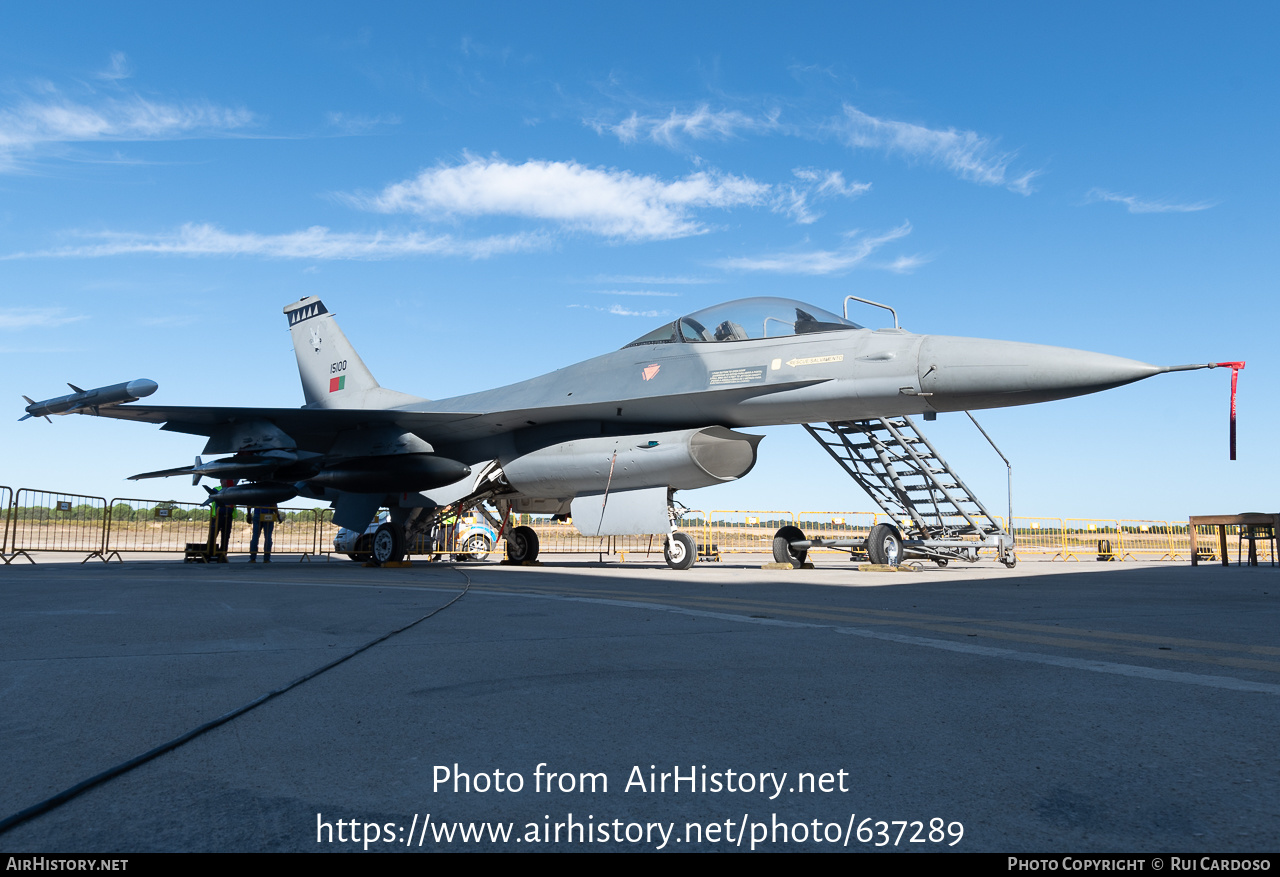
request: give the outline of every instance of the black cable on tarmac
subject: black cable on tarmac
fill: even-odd
[[[462,569],[452,568],[466,579],[466,586],[450,601],[413,621],[378,637],[348,653],[242,706],[224,714],[144,753],[108,769],[34,805],[0,820],[0,834],[68,802],[89,790],[167,753],[289,691],[353,658],[376,645],[410,629],[448,608],[466,595],[471,585],[471,579]]]

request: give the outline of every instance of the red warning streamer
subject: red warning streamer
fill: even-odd
[[[1224,362],[1216,363],[1214,367],[1230,367],[1232,370],[1230,412],[1230,460],[1236,460],[1236,434],[1237,410],[1236,403],[1238,372],[1246,366],[1244,361],[1238,362]]]

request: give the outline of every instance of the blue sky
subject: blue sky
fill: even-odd
[[[1161,519],[1274,506],[1276,266],[1277,17],[1273,5],[815,4],[406,4],[402,7],[280,3],[188,9],[165,4],[7,5],[0,13],[0,353],[12,394],[11,416],[0,420],[0,483],[111,496],[200,498],[187,481],[127,483],[127,474],[189,462],[203,441],[136,425],[80,417],[18,423],[24,393],[39,398],[144,376],[158,381],[157,404],[302,404],[282,306],[306,294],[321,295],[382,385],[436,399],[523,379],[614,349],[678,314],[744,295],[786,295],[836,310],[847,293],[891,302],[911,331],[1023,340],[1107,352],[1161,364],[1242,359],[1240,460],[1227,463],[1228,371],[1172,374],[1092,397],[980,415],[1015,466],[1016,513]],[[742,482],[685,497],[702,508],[871,509],[798,426],[768,429],[757,470]],[[962,415],[942,415],[928,433],[990,505],[1004,508],[1003,467]]]

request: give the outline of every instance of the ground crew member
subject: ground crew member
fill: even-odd
[[[260,534],[265,534],[264,555],[264,562],[269,564],[273,541],[273,533],[274,525],[280,516],[276,505],[252,508],[250,515],[252,524],[252,534],[250,544],[250,563],[255,563]]]
[[[218,562],[226,562],[226,557],[235,506],[231,504],[225,504],[218,500],[218,492],[226,488],[232,487],[237,483],[235,479],[224,479],[216,490],[213,498],[216,522],[215,547],[220,553]]]

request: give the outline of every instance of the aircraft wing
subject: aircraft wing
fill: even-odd
[[[457,425],[477,417],[477,413],[422,412],[393,409],[326,409],[119,405],[81,413],[110,418],[162,425],[163,430],[210,437],[220,434],[233,425],[260,422],[270,423],[291,437],[301,449],[326,450],[338,433],[360,427],[394,425],[432,441],[449,438],[456,430]]]
[[[165,425],[164,429],[206,436],[210,428],[228,423],[253,419],[269,420],[287,431],[292,427],[304,432],[318,427],[323,430],[336,430],[367,423],[388,423],[419,424],[425,427],[459,422],[481,415],[471,412],[423,412],[398,409],[322,409],[132,405],[119,405],[88,413],[95,416]]]
[[[145,405],[127,404],[77,412],[90,415],[162,425],[163,430],[210,437],[231,424],[268,421],[306,447],[311,437],[332,438],[336,433],[361,426],[396,425],[429,441],[457,441],[496,431],[507,431],[538,423],[561,421],[602,420],[615,421],[615,407],[625,405],[626,415],[622,422],[643,424],[689,422],[704,425],[722,419],[710,413],[691,413],[705,406],[712,395],[719,403],[732,405],[750,398],[793,390],[825,381],[819,380],[799,380],[777,385],[725,388],[710,394],[703,392],[676,394],[636,399],[587,402],[576,405],[546,405],[514,410],[495,410],[479,412],[424,411],[404,408],[364,409],[332,408],[266,408]]]

